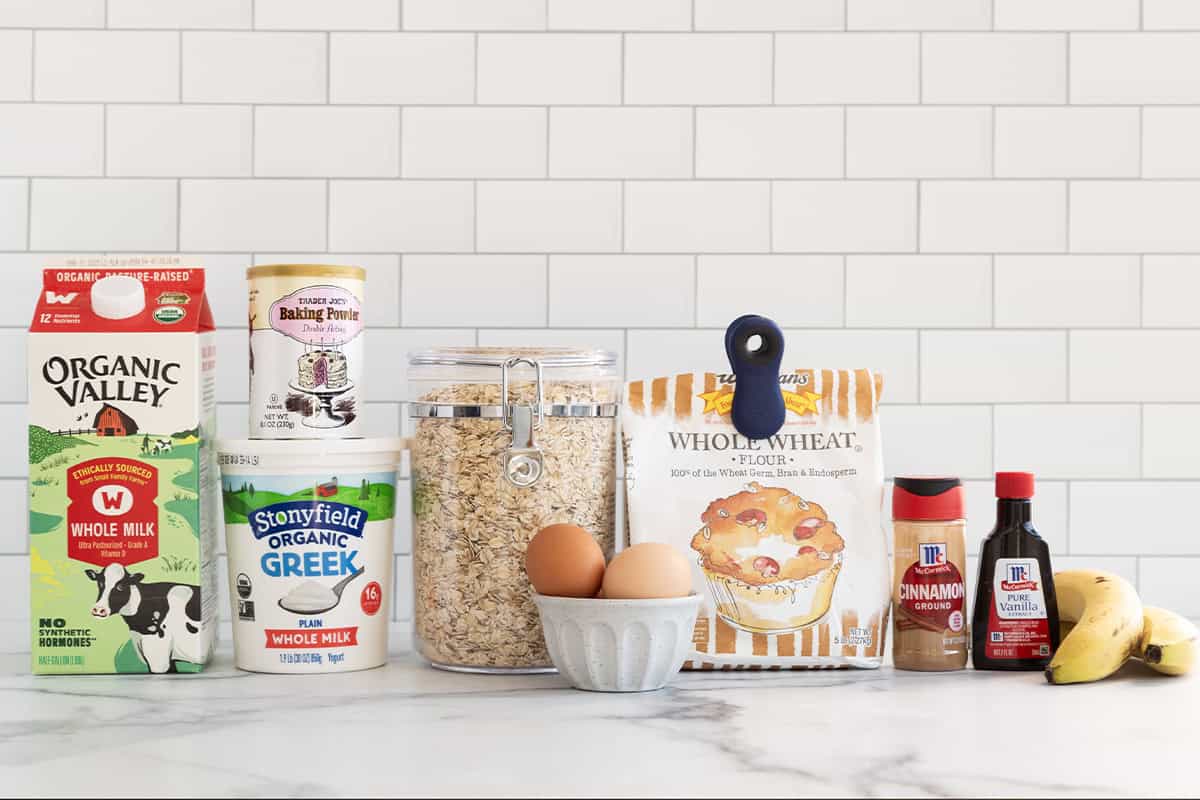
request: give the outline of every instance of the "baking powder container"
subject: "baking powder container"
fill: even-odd
[[[365,270],[359,267],[305,264],[280,264],[251,267],[246,271],[249,285],[249,364],[250,386],[249,429],[251,438],[280,439],[335,439],[361,436],[363,401],[364,318],[363,313]]]
[[[309,441],[226,440],[217,442],[224,508],[236,667],[249,671],[281,673],[342,672],[378,667],[386,662],[393,587],[393,554],[396,471],[405,443],[402,439],[373,439]]]

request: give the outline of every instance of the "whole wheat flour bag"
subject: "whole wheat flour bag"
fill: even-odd
[[[783,369],[778,377],[787,412],[780,430],[764,439],[748,439],[729,421],[737,376],[726,372],[684,374],[627,383],[623,428],[626,468],[628,538],[631,543],[658,541],[673,544],[690,557],[695,589],[704,599],[694,633],[694,651],[684,669],[877,667],[882,663],[890,589],[890,568],[882,520],[883,470],[877,410],[883,380],[868,370]]]

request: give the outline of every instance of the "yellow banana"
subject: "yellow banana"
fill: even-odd
[[[1069,634],[1062,641],[1045,672],[1048,682],[1056,684],[1078,683],[1099,680],[1117,671],[1130,656],[1138,653],[1143,624],[1142,605],[1134,587],[1122,578],[1111,573],[1091,570],[1070,570],[1054,574],[1060,622],[1075,623]]]
[[[1153,669],[1166,675],[1183,675],[1192,669],[1200,658],[1200,630],[1189,620],[1173,612],[1154,607],[1144,607],[1144,626],[1139,645],[1139,653],[1142,660]]]

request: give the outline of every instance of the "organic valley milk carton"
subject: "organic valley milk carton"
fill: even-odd
[[[212,653],[216,618],[216,483],[211,445],[215,432],[215,351],[212,315],[204,293],[204,270],[192,268],[63,268],[47,269],[29,336],[29,510],[31,581],[32,666],[35,673],[154,673],[199,671]]]

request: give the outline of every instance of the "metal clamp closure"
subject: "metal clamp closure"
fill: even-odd
[[[542,428],[544,403],[542,366],[539,361],[521,357],[514,357],[505,361],[501,368],[501,400],[504,429],[512,432],[512,441],[503,456],[503,473],[510,483],[520,488],[526,488],[535,484],[544,472],[544,460],[542,450],[537,445],[535,432]],[[534,368],[536,381],[536,404],[531,406],[511,403],[509,399],[509,370],[524,363]]]

